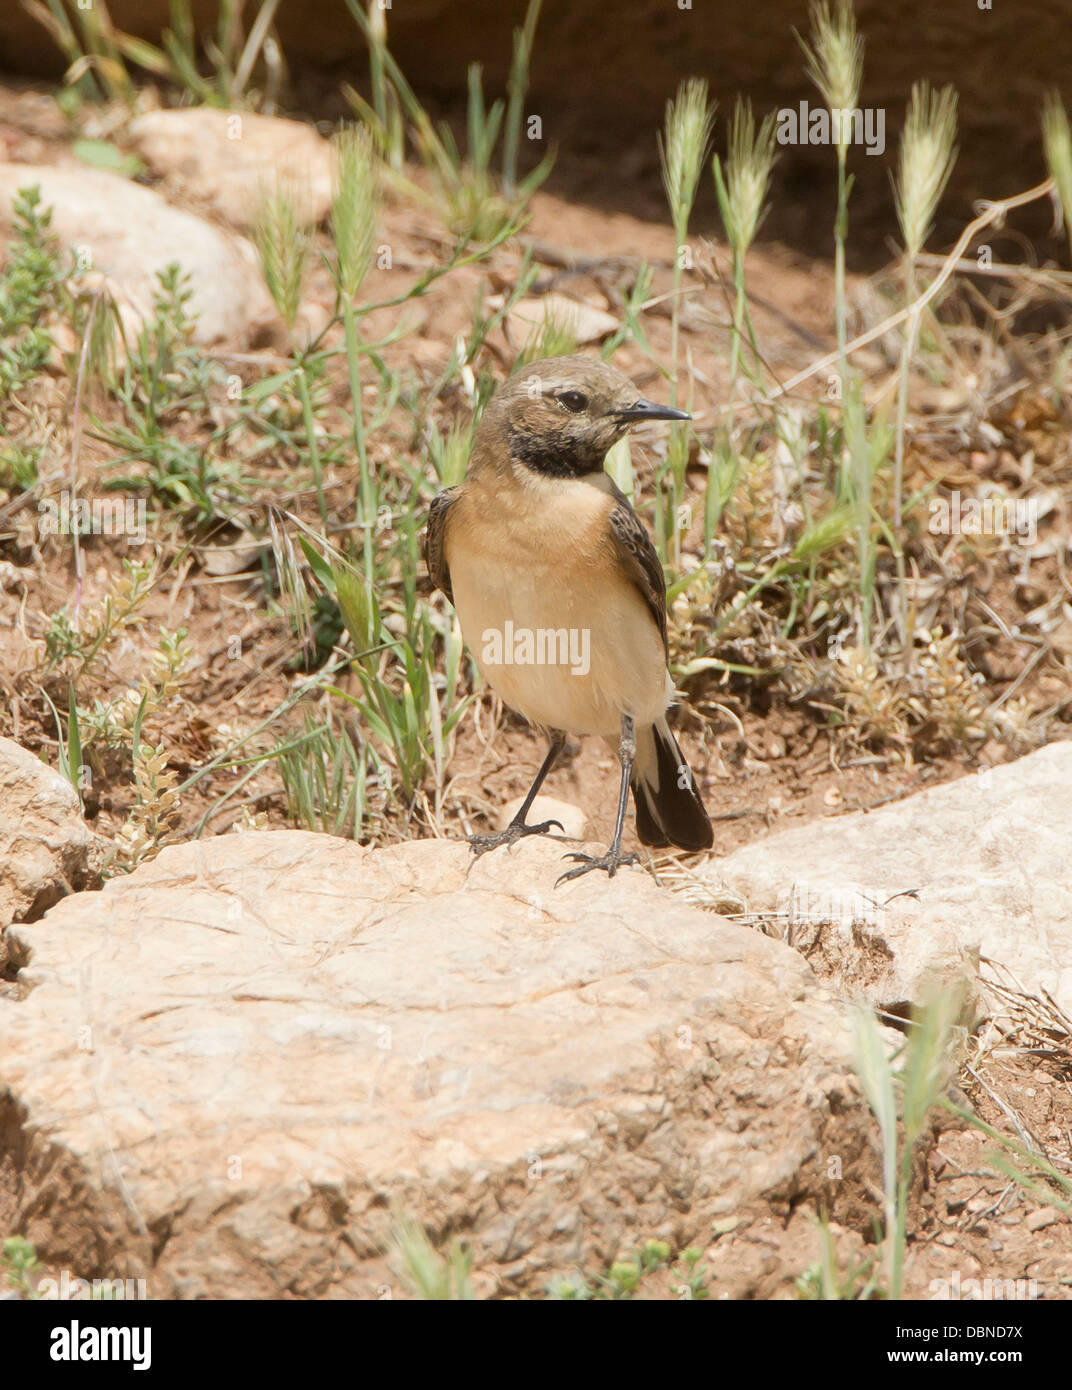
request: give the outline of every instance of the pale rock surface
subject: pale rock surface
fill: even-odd
[[[1072,742],[1062,740],[1017,760],[913,795],[873,811],[826,818],[753,841],[712,866],[709,872],[744,898],[750,911],[777,914],[798,944],[832,923],[821,945],[828,965],[843,987],[861,986],[875,1003],[891,1005],[917,1000],[932,969],[941,975],[976,974],[981,956],[1010,969],[1029,991],[1046,988],[1066,1012],[1072,1012],[1072,858],[1069,853],[1069,824],[1072,819]]]
[[[481,1291],[540,1294],[552,1274],[597,1270],[647,1237],[705,1246],[718,1219],[743,1211],[780,1221],[796,1203],[825,1204],[837,1220],[865,1229],[873,1211],[874,1127],[851,1072],[848,1018],[797,954],[776,941],[688,906],[633,867],[553,888],[564,847],[536,839],[474,859],[459,842],[420,841],[377,850],[302,831],[234,834],[169,849],[131,875],[62,902],[37,925],[16,928],[24,998],[0,1005],[0,1132],[18,1170],[14,1227],[36,1243],[40,1258],[84,1276],[147,1277],[151,1297],[372,1297],[405,1292],[384,1254],[394,1205],[424,1224],[437,1243],[460,1231],[472,1242]]]
[[[520,346],[537,342],[548,323],[570,333],[579,345],[595,343],[615,332],[619,326],[618,319],[602,308],[553,291],[544,295],[520,300],[508,314],[508,327]]]
[[[336,165],[331,145],[312,125],[289,119],[202,107],[154,111],[141,115],[132,122],[129,131],[131,142],[154,172],[173,179],[186,192],[207,204],[229,223],[243,231],[252,228],[263,196],[282,191],[291,198],[300,221],[309,225],[323,220],[331,205]]]
[[[583,809],[571,803],[549,796],[537,795],[526,817],[526,824],[534,825],[550,820],[557,820],[562,827],[561,831],[553,829],[550,835],[571,840],[583,840],[588,832],[589,825],[588,818]],[[518,797],[503,805],[498,818],[498,829],[504,829],[510,822],[523,803],[524,797]]]
[[[83,887],[96,871],[98,842],[82,820],[77,793],[67,779],[11,740],[0,738],[0,932],[9,924],[38,916],[65,894]],[[0,940],[0,966],[4,957],[4,947]]]
[[[190,312],[197,316],[194,337],[199,344],[247,342],[274,324],[277,317],[260,274],[256,253],[248,241],[168,203],[159,193],[110,172],[89,168],[0,163],[0,238],[10,236],[12,206],[18,192],[34,184],[40,187],[43,204],[52,209],[52,229],[62,244],[79,258],[86,288],[103,281],[115,299],[129,333],[152,317],[158,273],[175,261],[191,276]]]

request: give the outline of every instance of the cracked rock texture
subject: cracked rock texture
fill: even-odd
[[[151,1297],[375,1297],[385,1285],[405,1294],[384,1253],[394,1206],[424,1223],[434,1241],[463,1233],[472,1243],[481,1294],[540,1292],[552,1274],[595,1270],[648,1237],[707,1244],[716,1223],[744,1210],[781,1220],[801,1202],[824,1202],[838,1220],[867,1229],[874,1177],[873,1126],[850,1071],[848,1019],[796,953],[777,942],[687,905],[634,868],[553,888],[563,845],[535,840],[473,860],[459,843],[423,840],[378,850],[303,831],[234,834],[169,849],[130,876],[60,902],[39,924],[14,928],[24,998],[0,1005],[0,1148],[11,1156],[15,1228],[37,1243],[41,1258],[85,1276],[147,1277]]]
[[[918,999],[928,973],[975,976],[982,957],[1010,970],[1028,991],[1048,990],[1066,1012],[1072,1012],[1072,862],[1069,857],[1069,789],[1072,785],[1072,741],[1061,741],[1010,763],[913,795],[876,810],[824,819],[753,841],[719,862],[713,872],[755,912],[775,914],[802,947],[811,937],[840,988],[863,986],[874,1001],[888,1008]]]
[[[66,893],[84,886],[95,870],[96,840],[83,822],[77,794],[67,779],[11,740],[0,738],[0,932],[10,923],[36,918]],[[4,948],[0,941],[0,967],[4,960]]]

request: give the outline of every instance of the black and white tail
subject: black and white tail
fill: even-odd
[[[632,783],[636,812],[637,833],[641,843],[653,847],[676,846],[689,852],[710,848],[713,842],[713,830],[690,769],[665,719],[653,725],[638,729],[636,737],[637,749]]]

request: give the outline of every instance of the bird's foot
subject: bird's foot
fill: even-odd
[[[511,823],[504,829],[494,834],[485,836],[470,836],[467,840],[475,857],[505,845],[512,845],[525,836],[549,833],[552,827],[556,827],[565,834],[564,828],[558,820],[551,819],[535,825],[528,826],[518,823]]]
[[[609,877],[613,877],[620,866],[640,863],[639,857],[632,853],[623,853],[620,848],[611,847],[603,856],[589,856],[582,853],[572,853],[564,857],[579,861],[579,867],[566,871],[556,881],[556,887],[562,882],[575,879],[593,870],[600,869],[606,871]]]

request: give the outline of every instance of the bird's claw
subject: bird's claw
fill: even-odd
[[[602,856],[590,856],[577,852],[563,857],[581,862],[580,866],[565,872],[556,880],[555,887],[563,882],[577,878],[595,869],[605,870],[609,877],[613,877],[620,866],[640,864],[639,857],[634,853],[623,854],[620,849],[612,849]]]
[[[495,834],[484,836],[469,836],[468,842],[475,857],[505,845],[512,845],[522,838],[527,836],[548,833],[555,825],[565,835],[564,827],[557,819],[551,819],[532,826],[512,823]]]

